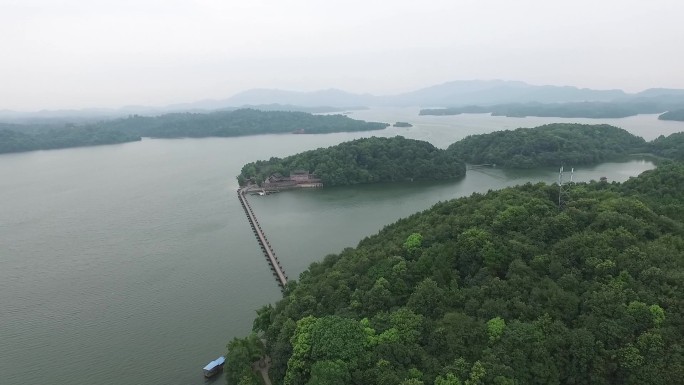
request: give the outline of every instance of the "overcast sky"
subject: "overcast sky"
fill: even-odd
[[[484,79],[522,80],[534,84],[570,85],[602,89],[619,88],[632,92],[652,87],[684,88],[684,1],[680,0],[360,0],[75,0],[0,0],[0,109],[25,110],[124,106],[129,105],[161,105],[205,99],[222,99],[249,88],[277,88],[303,91],[330,88],[362,93],[393,94],[453,80]]]

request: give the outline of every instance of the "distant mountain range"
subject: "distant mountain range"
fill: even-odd
[[[274,89],[254,89],[241,92],[221,102],[232,106],[270,104],[275,103],[309,107],[322,105],[338,107],[351,106],[409,106],[432,107],[453,107],[469,105],[491,105],[507,103],[534,103],[595,102],[628,101],[647,99],[684,99],[684,90],[656,88],[650,89],[634,94],[629,94],[620,89],[608,90],[598,90],[568,86],[537,86],[518,81],[490,80],[488,81],[473,80],[469,81],[453,81],[397,95],[376,96],[368,94],[355,94],[336,89],[332,89],[309,92],[299,92]]]
[[[290,91],[275,89],[253,89],[242,92],[226,99],[201,101],[157,107],[129,106],[117,109],[98,109],[43,111],[29,113],[0,110],[0,121],[18,121],[29,120],[36,123],[67,121],[72,122],[82,120],[105,119],[135,114],[144,115],[156,115],[172,112],[206,112],[214,110],[228,110],[248,106],[254,108],[268,110],[279,109],[293,111],[318,112],[330,112],[357,109],[361,106],[409,106],[432,107],[460,107],[470,105],[479,105],[483,106],[510,103],[612,102],[633,102],[682,103],[684,107],[684,89],[675,89],[653,88],[632,95],[618,89],[608,90],[598,90],[568,86],[532,85],[518,81],[490,80],[470,80],[468,81],[454,81],[432,86],[403,94],[378,96],[369,94],[355,94],[336,89],[331,89],[308,92]]]

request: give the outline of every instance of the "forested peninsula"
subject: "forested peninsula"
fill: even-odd
[[[233,111],[221,111],[209,113],[172,113],[154,117],[133,115],[126,118],[78,125],[44,125],[0,124],[0,153],[119,143],[139,140],[143,137],[168,138],[191,137],[226,137],[265,134],[295,133],[304,134],[378,130],[386,128],[389,124],[355,120],[343,115],[314,115],[302,112],[276,111],[262,111],[251,109],[242,109]]]
[[[326,148],[321,148],[282,158],[272,158],[267,161],[258,161],[244,165],[238,178],[240,185],[244,185],[250,181],[260,184],[270,176],[276,174],[287,176],[298,170],[305,170],[315,175],[326,186],[336,186],[383,182],[456,179],[465,175],[465,165],[454,153],[439,149],[427,142],[397,136],[392,138],[371,137],[350,141]]]
[[[122,143],[142,140],[141,136],[106,128],[102,129],[91,127],[68,127],[34,126],[28,129],[20,125],[8,124],[0,124],[0,153],[5,153],[64,148]]]
[[[557,185],[530,184],[448,201],[399,221],[338,254],[326,256],[288,284],[282,301],[258,309],[252,335],[229,342],[225,372],[229,384],[259,384],[250,363],[265,353],[271,358],[270,375],[273,383],[288,385],[341,384],[464,385],[485,384],[514,385],[626,384],[661,385],[680,383],[684,375],[684,233],[684,188],[684,165],[664,162],[658,167],[622,184],[600,182],[567,184],[567,198],[559,208]]]
[[[551,166],[592,164],[621,158],[634,153],[649,152],[649,146],[642,138],[633,135],[623,129],[608,125],[591,125],[558,123],[531,128],[519,128],[515,130],[498,131],[494,133],[469,136],[449,146],[448,150],[461,159],[470,164],[494,164],[498,167],[519,168],[529,168]]]
[[[666,137],[661,135],[650,143],[649,151],[656,155],[667,158],[682,161],[684,161],[684,131],[679,133],[674,133]]]
[[[684,121],[684,108],[680,109],[679,109],[666,112],[660,115],[658,119],[663,120],[680,121]]]
[[[494,116],[519,117],[526,117],[530,116],[541,117],[586,118],[621,118],[643,114],[651,114],[662,113],[668,110],[668,106],[661,103],[651,102],[573,102],[571,103],[552,103],[548,104],[538,103],[522,103],[500,104],[488,106],[481,106],[475,105],[459,107],[430,109],[422,109],[418,114],[423,115],[457,115],[465,113],[490,113]]]

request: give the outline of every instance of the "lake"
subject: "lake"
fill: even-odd
[[[415,127],[389,129],[375,132],[316,135],[270,135],[234,138],[154,140],[116,145],[0,155],[0,343],[0,384],[182,384],[225,383],[223,378],[205,382],[200,368],[223,353],[229,339],[249,333],[256,308],[279,299],[280,292],[252,233],[235,193],[238,186],[235,177],[244,163],[326,146],[365,136],[404,136],[428,141],[442,148],[467,135],[558,121],[586,121],[578,119],[509,118],[474,115],[417,117],[417,109],[375,109],[351,112],[350,117],[387,122],[408,121]],[[556,182],[557,169],[514,171],[484,169],[469,171],[463,180],[437,183],[410,183],[293,191],[249,200],[289,277],[295,278],[312,262],[351,246],[393,221],[430,207],[436,202],[531,181]],[[606,176],[609,180],[622,181],[654,167],[648,159],[634,158],[627,161],[575,168],[574,181],[586,181]],[[614,120],[588,120],[593,123],[612,123],[648,139],[684,130],[684,122],[659,122],[654,114]]]

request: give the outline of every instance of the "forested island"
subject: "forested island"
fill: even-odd
[[[333,186],[408,180],[436,180],[460,177],[464,172],[463,163],[493,166],[503,168],[530,168],[586,165],[624,159],[630,155],[648,153],[669,159],[684,159],[684,133],[674,134],[649,142],[620,128],[608,125],[589,125],[569,123],[557,123],[530,128],[522,128],[469,136],[451,145],[445,150],[438,149],[426,142],[397,137],[389,139],[381,138],[360,139],[324,149],[318,149],[287,157],[247,163],[242,169],[237,181],[243,186],[250,182],[260,185],[272,175],[286,176],[299,171],[310,172],[326,186]]]
[[[258,161],[244,165],[238,178],[239,184],[243,185],[250,181],[260,184],[273,174],[289,175],[298,170],[305,170],[317,176],[325,186],[336,186],[383,182],[456,179],[465,175],[465,165],[454,153],[439,149],[427,142],[397,136],[392,138],[371,137],[345,142],[338,145],[304,152],[283,158],[272,158],[267,161]]]
[[[608,125],[591,125],[558,123],[531,128],[519,128],[515,130],[498,131],[493,133],[469,136],[449,146],[448,150],[461,159],[470,164],[494,164],[498,167],[521,168],[529,168],[551,166],[592,164],[621,158],[633,153],[647,152],[649,147],[644,139],[633,135],[623,129]]]
[[[139,140],[143,137],[168,138],[191,137],[226,137],[265,134],[296,133],[314,134],[340,132],[380,130],[386,128],[389,124],[355,120],[343,115],[314,115],[302,112],[276,111],[262,111],[250,109],[241,109],[233,111],[221,111],[209,113],[172,113],[153,117],[133,115],[126,118],[76,125],[71,124],[53,125],[42,124],[38,125],[0,124],[0,153],[84,146],[100,144],[112,144]]]
[[[490,113],[494,116],[519,117],[526,117],[530,116],[541,117],[586,118],[621,118],[643,114],[655,114],[667,111],[668,106],[660,103],[652,102],[574,102],[570,103],[522,103],[500,104],[488,106],[482,106],[474,105],[461,107],[430,109],[421,109],[419,115],[457,115],[465,113]]]
[[[413,127],[413,125],[407,122],[395,122],[393,125],[393,127]]]
[[[684,108],[680,109],[679,109],[666,112],[662,114],[658,117],[658,119],[663,120],[680,121],[684,121]]]
[[[567,185],[567,198],[559,208],[557,185],[530,184],[448,201],[399,221],[338,254],[326,256],[288,284],[282,301],[258,309],[251,336],[229,342],[225,372],[229,384],[259,384],[250,364],[266,353],[271,359],[270,375],[273,383],[288,385],[340,384],[465,385],[675,384],[684,379],[684,257],[684,210],[680,209],[684,196],[684,165],[664,162],[659,167],[622,184],[597,182]]]
[[[203,114],[193,113],[181,113],[167,114],[155,117],[132,116],[126,119],[116,120],[102,123],[103,126],[127,132],[134,132],[146,137],[164,138],[187,137],[223,137],[294,132],[312,134],[377,130],[387,128],[389,124],[355,120],[343,115],[314,115],[309,113],[292,111],[263,111],[251,109],[241,109],[233,111],[221,111]]]

